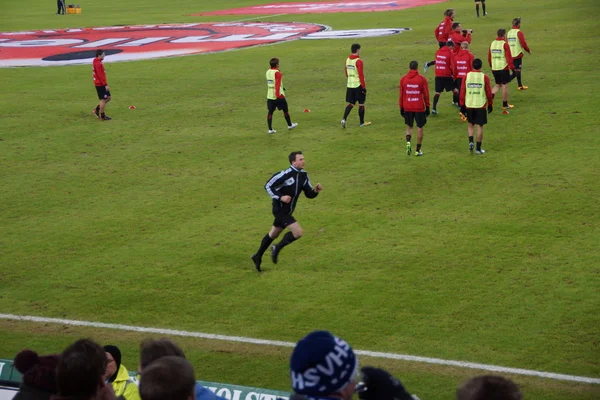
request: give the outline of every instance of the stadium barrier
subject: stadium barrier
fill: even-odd
[[[288,400],[288,393],[286,392],[250,387],[203,381],[197,381],[198,383],[214,392],[218,395],[226,398],[230,400],[274,400],[278,398]],[[0,400],[7,399],[12,399],[15,393],[15,389],[21,381],[21,375],[14,367],[12,360],[0,359],[0,381],[5,381],[7,385],[0,385]],[[136,381],[136,372],[130,372],[131,379]],[[14,386],[12,389],[10,386]]]

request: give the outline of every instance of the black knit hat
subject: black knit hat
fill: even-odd
[[[24,384],[31,388],[50,393],[57,394],[56,368],[59,360],[59,355],[40,356],[35,352],[31,350],[23,350],[14,358],[14,367],[23,375],[22,380]]]

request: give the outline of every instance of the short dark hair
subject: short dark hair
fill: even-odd
[[[152,363],[163,357],[170,356],[177,356],[185,359],[185,355],[182,349],[169,339],[167,338],[162,338],[157,340],[149,339],[144,340],[140,345],[140,368],[144,369]]]
[[[95,395],[99,389],[102,378],[105,372],[107,360],[106,353],[102,347],[91,339],[80,339],[66,348],[60,356],[56,371],[58,391],[59,395],[64,396],[71,396],[90,397]]]
[[[478,70],[480,70],[481,69],[483,64],[481,59],[477,58],[473,60],[472,65],[473,69]]]
[[[104,52],[104,50],[102,49],[97,49],[96,52],[96,57],[97,57],[101,56]]]
[[[295,151],[291,153],[290,153],[288,157],[290,164],[292,164],[296,159],[297,155],[301,155],[303,154],[302,151]]]
[[[413,60],[409,64],[409,69],[412,70],[417,70],[418,68],[418,62]]]
[[[361,50],[361,48],[360,44],[356,43],[351,45],[351,51],[352,53],[356,53],[360,48]]]
[[[512,19],[512,25],[515,26],[520,26],[521,22],[521,18],[519,17]]]
[[[444,13],[444,16],[451,16],[455,13],[454,9],[446,9]]]
[[[472,378],[460,386],[457,391],[457,400],[522,400],[522,395],[518,386],[510,380],[500,376],[487,375],[483,375]]]
[[[269,63],[272,68],[276,67],[279,63],[279,59],[277,58],[271,58]]]
[[[446,46],[450,47],[454,47],[454,42],[452,40],[448,40],[446,44]]]
[[[160,359],[153,363],[146,369],[141,377],[139,391],[142,400],[186,400],[194,396],[195,380],[194,370],[192,366],[186,359],[176,356],[167,356]]]
[[[460,24],[460,22],[455,22],[452,24],[452,28],[453,30],[457,28]]]
[[[506,34],[506,29],[502,28],[500,29],[498,29],[497,34],[498,37],[504,37]]]

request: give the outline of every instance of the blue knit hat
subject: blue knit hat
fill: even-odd
[[[314,331],[299,341],[293,351],[290,362],[291,381],[294,392],[311,396],[321,396],[336,393],[345,387],[352,379],[358,367],[358,361],[352,349],[348,343],[326,331]]]

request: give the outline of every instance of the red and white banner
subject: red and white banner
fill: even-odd
[[[283,14],[296,14],[354,12],[392,11],[439,3],[447,0],[369,0],[339,0],[337,1],[312,2],[271,3],[262,5],[200,13],[191,14],[195,16],[206,15],[251,15],[258,14],[262,15]]]

